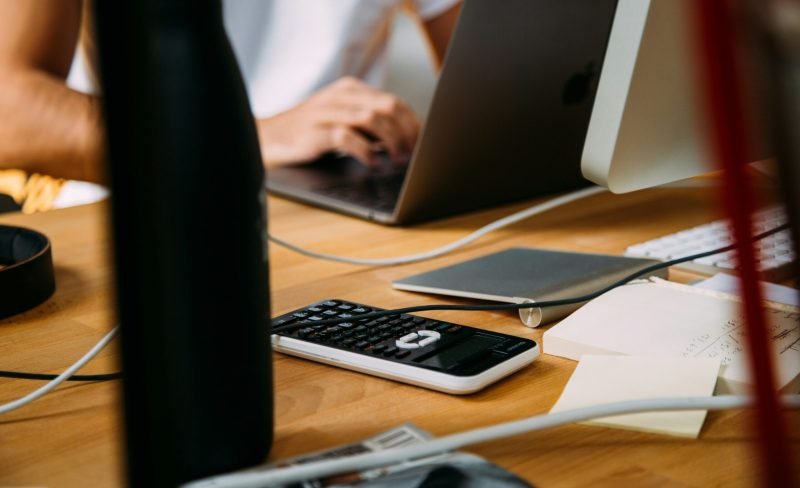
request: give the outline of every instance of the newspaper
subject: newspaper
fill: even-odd
[[[496,488],[509,488],[528,487],[532,486],[515,475],[475,455],[458,452],[450,452],[416,459],[385,467],[354,473],[349,473],[293,484],[291,488],[342,488],[347,487],[370,488],[442,486],[477,488],[489,487]],[[264,471],[280,467],[287,467],[319,461],[328,460],[410,446],[431,440],[433,436],[410,422],[361,441],[264,465],[246,471],[250,473]]]

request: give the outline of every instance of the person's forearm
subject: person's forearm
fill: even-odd
[[[101,164],[103,156],[103,139],[100,102],[98,98],[77,92],[66,87],[63,80],[52,77],[46,73],[33,71],[5,76],[0,69],[0,169],[14,168],[51,175],[56,177],[100,182],[104,179]]]

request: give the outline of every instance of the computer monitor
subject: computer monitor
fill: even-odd
[[[629,192],[695,176],[715,170],[714,157],[708,145],[710,125],[706,119],[702,80],[699,75],[698,43],[693,29],[692,16],[692,0],[619,0],[600,77],[581,160],[582,172],[584,177],[617,193]],[[763,159],[769,152],[765,147],[757,147],[749,160]]]

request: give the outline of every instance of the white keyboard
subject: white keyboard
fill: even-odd
[[[632,257],[644,257],[665,260],[674,259],[730,245],[732,241],[727,220],[719,220],[628,247],[625,254]],[[758,254],[758,266],[767,281],[781,281],[792,276],[792,266],[795,256],[788,228],[754,243]],[[688,262],[675,267],[705,274],[714,274],[719,272],[736,273],[738,267],[733,250]],[[787,223],[786,215],[781,207],[771,207],[759,211],[753,214],[753,236]]]

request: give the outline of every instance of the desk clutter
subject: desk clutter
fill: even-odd
[[[513,473],[476,455],[460,451],[452,451],[404,461],[379,468],[361,469],[347,474],[321,477],[291,486],[332,486],[342,488],[355,487],[366,488],[427,487],[451,487],[531,488],[530,484]],[[421,445],[436,438],[432,434],[409,422],[358,441],[240,471],[231,475],[241,474],[245,476],[282,467],[293,467],[326,460],[340,460],[364,454],[384,452],[388,450]],[[219,485],[212,479],[195,483],[192,488],[213,488]]]
[[[721,364],[716,393],[747,393],[751,384],[745,351],[744,320],[737,296],[656,279],[648,282],[633,283],[613,290],[590,302],[545,333],[543,339],[544,353],[579,360],[586,354],[718,359]],[[800,313],[799,307],[768,301],[765,310],[770,329],[769,334],[774,353],[778,387],[784,393],[796,393],[800,388]]]

